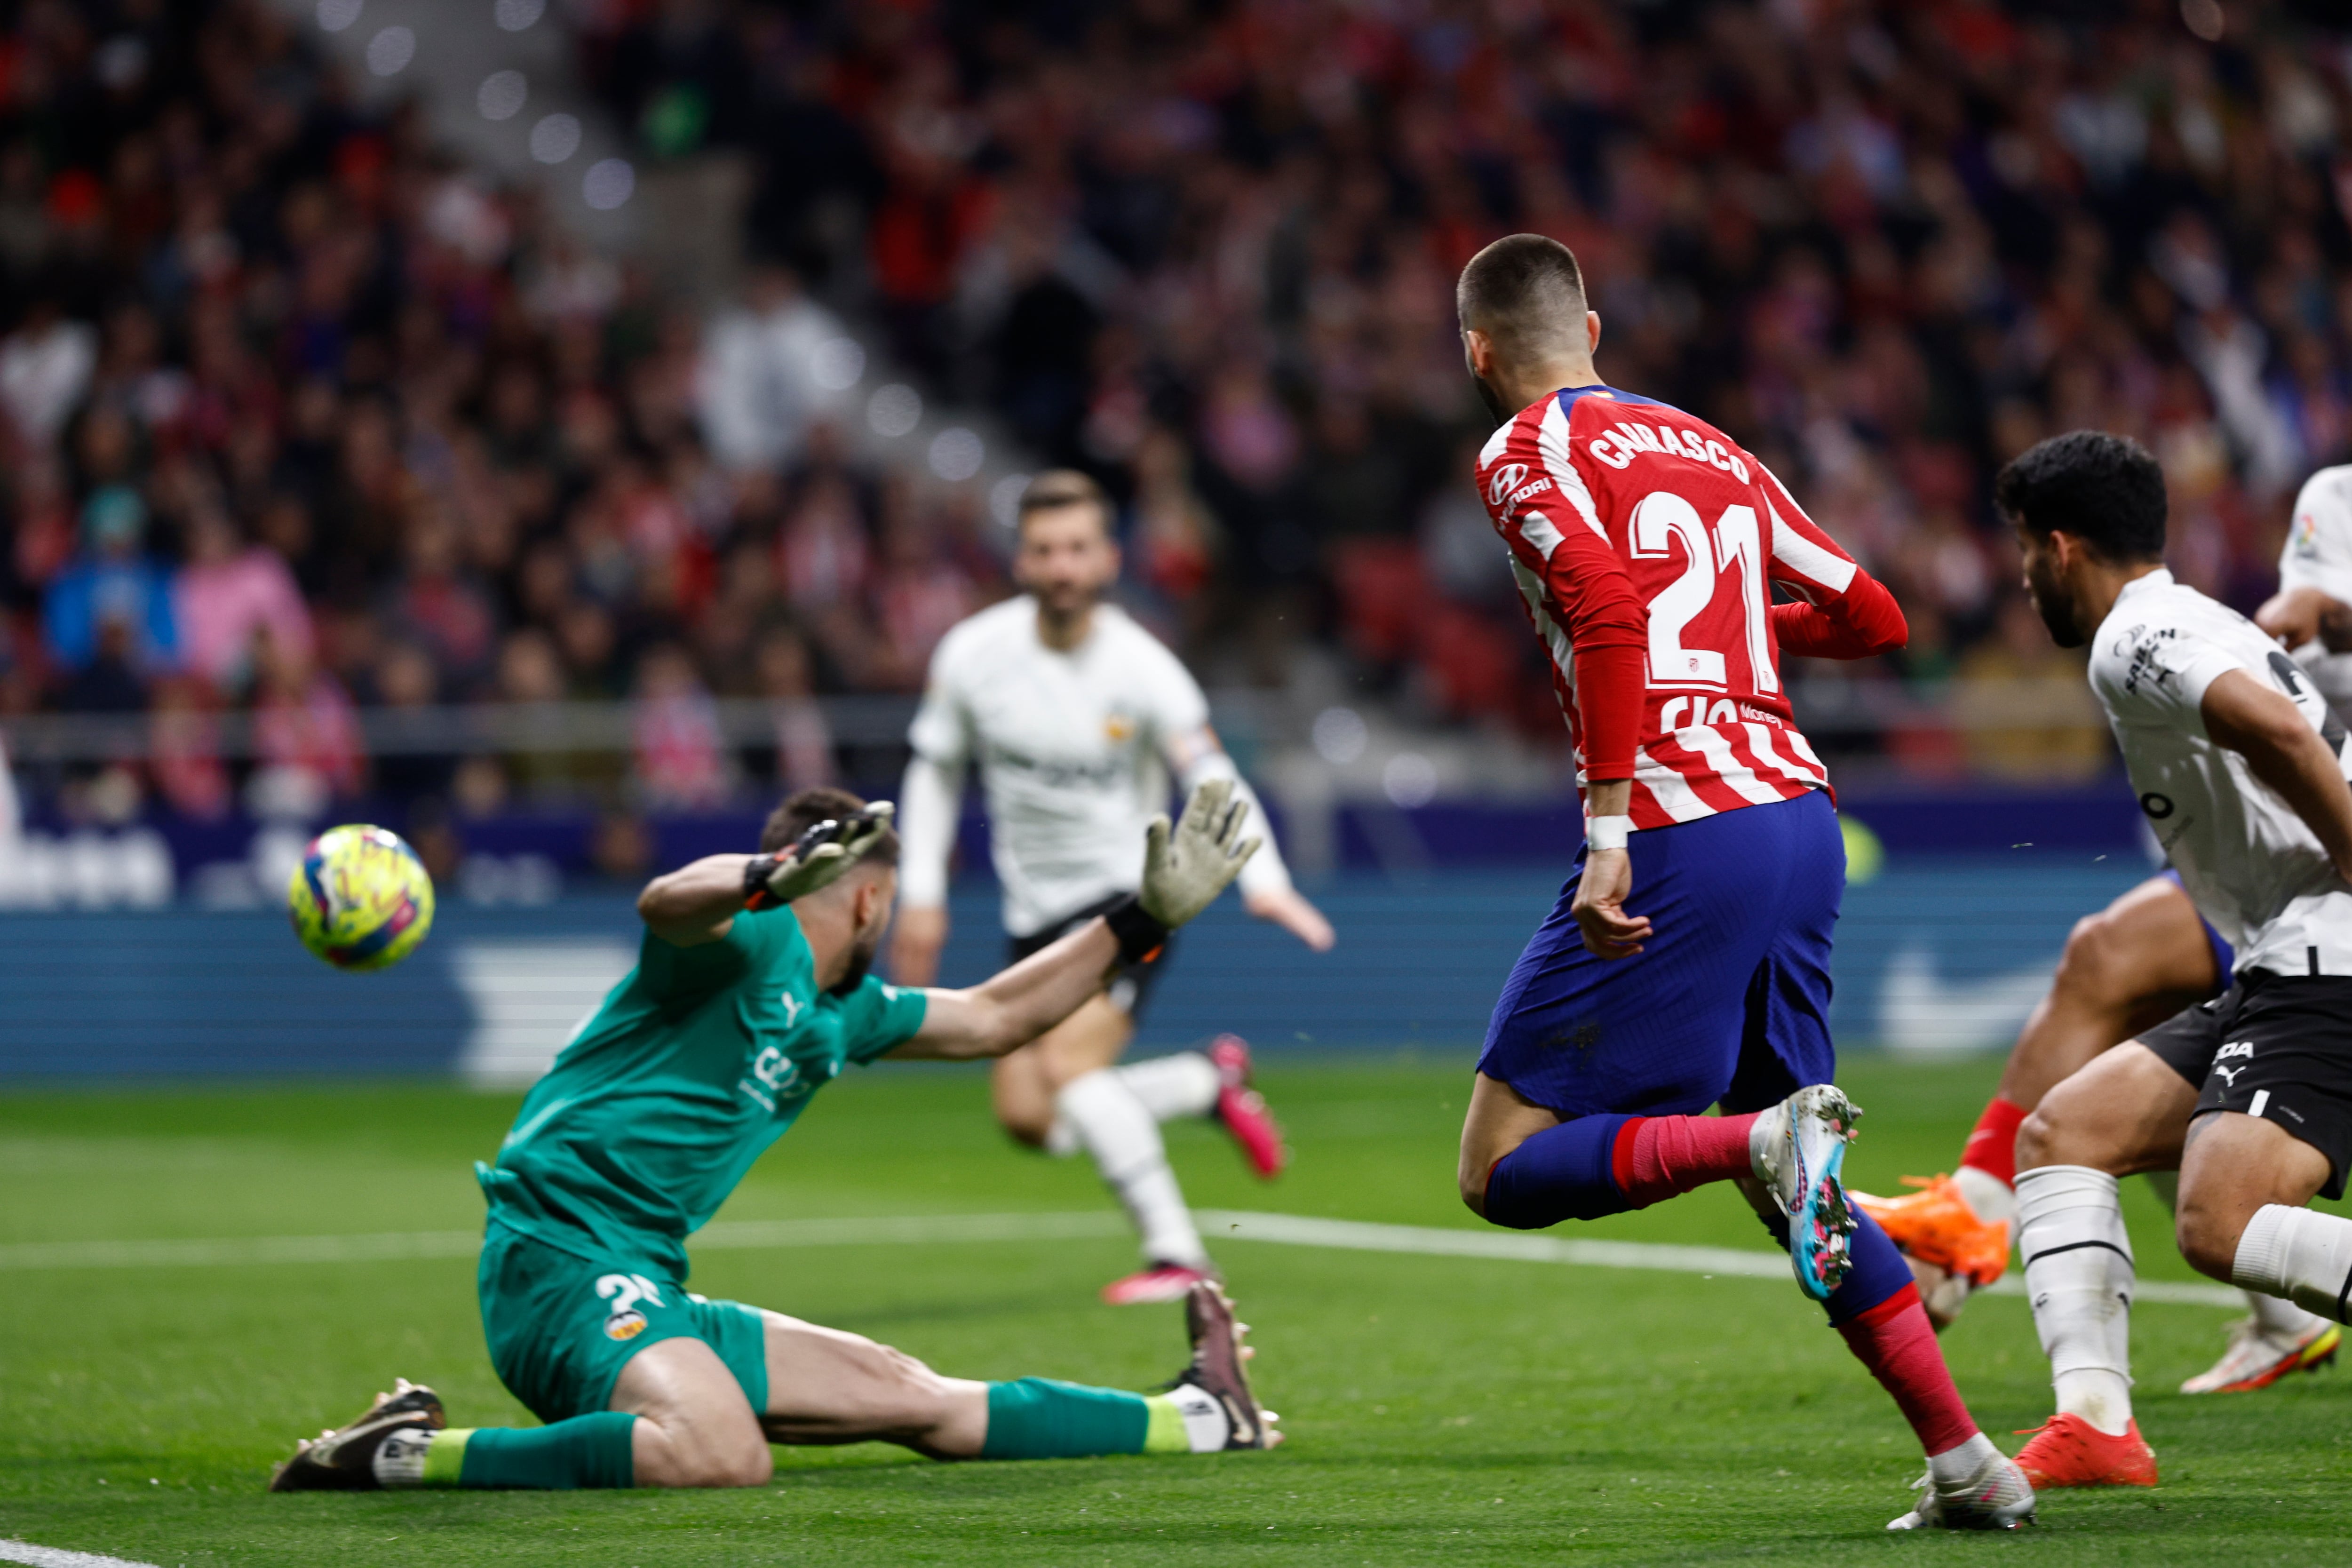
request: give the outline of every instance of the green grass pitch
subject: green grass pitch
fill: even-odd
[[[1220,1255],[1261,1352],[1257,1381],[1292,1439],[1273,1455],[948,1466],[881,1447],[782,1451],[773,1485],[751,1493],[263,1495],[263,1478],[299,1434],[348,1418],[396,1373],[433,1383],[462,1426],[527,1420],[494,1380],[480,1342],[468,1258],[185,1268],[0,1268],[0,1536],[168,1564],[676,1564],[1097,1563],[1437,1563],[1988,1561],[2080,1563],[2328,1563],[2352,1559],[2352,1391],[2332,1372],[2258,1394],[2193,1400],[2167,1392],[2218,1352],[2223,1310],[2144,1304],[2134,1325],[2142,1421],[2166,1471],[2157,1491],[2050,1496],[2038,1529],[2009,1537],[1883,1535],[1919,1464],[1899,1416],[1788,1281],[1326,1250],[1228,1240]],[[0,1254],[50,1241],[449,1231],[479,1224],[469,1161],[494,1149],[515,1101],[432,1086],[11,1093],[0,1100]],[[1093,1292],[1131,1262],[1127,1242],[1106,1239],[713,1251],[698,1264],[696,1287],[876,1335],[964,1376],[1047,1374],[1134,1387],[1165,1377],[1181,1360],[1177,1310],[1103,1308]],[[978,1072],[883,1067],[832,1088],[729,1205],[725,1219],[1087,1210],[1107,1203],[1084,1165],[1017,1152],[992,1128]],[[1451,1188],[1468,1065],[1459,1058],[1291,1059],[1263,1074],[1298,1151],[1292,1174],[1261,1188],[1207,1127],[1171,1128],[1174,1158],[1196,1204],[1468,1228]],[[1864,1187],[1947,1167],[1992,1079],[1990,1063],[1921,1066],[1857,1058],[1844,1079],[1871,1113],[1850,1170]],[[1945,1343],[1973,1410],[2004,1447],[2047,1413],[2047,1373],[2021,1299],[1978,1300]],[[1583,1235],[1759,1247],[1767,1243],[1734,1193],[1718,1188],[1580,1230]],[[2187,1279],[2151,1197],[2129,1184],[2142,1268],[2150,1278]]]

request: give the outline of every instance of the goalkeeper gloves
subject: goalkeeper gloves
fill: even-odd
[[[787,850],[753,857],[744,867],[744,908],[753,912],[789,903],[823,889],[850,870],[890,829],[895,808],[892,802],[880,800],[840,820],[828,818],[811,826]]]
[[[1234,800],[1233,780],[1211,779],[1195,789],[1172,829],[1165,816],[1155,817],[1147,831],[1146,859],[1140,892],[1113,907],[1105,917],[1119,944],[1123,961],[1138,963],[1162,944],[1171,931],[1199,915],[1237,875],[1263,841],[1240,837],[1250,808],[1246,800]]]

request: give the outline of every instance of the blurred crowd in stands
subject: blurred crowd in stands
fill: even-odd
[[[152,714],[152,754],[139,770],[103,769],[96,809],[123,816],[144,791],[193,816],[327,795],[446,800],[471,811],[551,795],[688,809],[728,800],[745,773],[816,783],[835,769],[816,692],[914,689],[940,633],[997,590],[1002,564],[981,540],[976,499],[852,463],[839,443],[788,408],[792,442],[714,459],[702,403],[740,402],[735,340],[772,352],[790,281],[775,273],[705,341],[697,302],[661,298],[639,270],[568,242],[527,193],[494,188],[429,145],[414,110],[365,114],[296,21],[256,2],[32,3],[0,44],[0,263],[8,307],[0,355],[5,637],[0,637],[0,711]],[[634,698],[634,753],[366,754],[361,709]],[[774,744],[730,747],[711,715],[713,695],[774,699]],[[249,716],[255,767],[221,756],[220,715]]]
[[[20,0],[0,50],[0,710],[150,714],[152,759],[106,786],[216,815],[250,784],[213,741],[223,713],[249,713],[261,786],[451,801],[462,811],[566,795],[688,808],[837,768],[816,695],[914,691],[941,631],[1004,590],[1002,537],[978,486],[859,459],[846,435],[885,357],[935,398],[989,408],[1035,460],[1087,467],[1119,497],[1137,603],[1213,681],[1277,685],[1307,647],[1412,714],[1559,738],[1559,721],[1484,516],[1464,479],[1488,426],[1462,374],[1450,289],[1460,263],[1496,235],[1531,228],[1577,250],[1605,322],[1602,374],[1712,419],[1759,453],[1906,604],[1912,647],[1879,667],[1811,674],[1919,684],[2069,675],[2021,600],[1988,490],[1999,462],[2047,433],[2090,424],[2146,439],[2170,477],[2177,571],[2242,607],[2266,594],[2294,486],[2352,445],[2351,41],[2285,5],[1668,0],[1155,0],[1028,5],[930,0],[574,0],[584,68],[649,162],[747,156],[755,172],[740,299],[675,300],[628,261],[583,251],[523,191],[498,186],[431,145],[415,110],[365,113],[295,18],[259,0]],[[634,698],[635,754],[366,755],[358,709]],[[2047,775],[2104,765],[2095,717],[2071,707],[2047,728],[1896,734],[1914,764]],[[774,702],[774,745],[730,745],[712,710],[723,696]]]
[[[2173,486],[2176,564],[2187,579],[2242,606],[2266,594],[2294,486],[2352,444],[2346,355],[2352,331],[2350,36],[2336,6],[2137,0],[2032,5],[1982,0],[1160,0],[1022,6],[610,1],[595,11],[591,56],[606,97],[656,155],[726,142],[760,161],[754,241],[890,324],[896,353],[964,396],[991,399],[1041,453],[1097,469],[1128,497],[1143,574],[1213,647],[1281,647],[1268,624],[1317,629],[1435,712],[1552,723],[1477,504],[1459,481],[1486,423],[1465,397],[1449,293],[1458,266],[1486,240],[1517,228],[1554,235],[1582,258],[1604,327],[1603,375],[1713,419],[1766,458],[1830,530],[1894,585],[1912,616],[1912,647],[1885,669],[1809,671],[1933,682],[2071,675],[2024,606],[1988,493],[1999,463],[2047,433],[2090,425],[2135,434],[2159,452]],[[2078,701],[2074,730],[1979,734],[1966,761],[2025,773],[2103,766],[2096,718]],[[1926,735],[1918,765],[1950,764],[1961,742]]]

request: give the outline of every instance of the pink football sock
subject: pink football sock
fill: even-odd
[[[1855,1318],[1836,1326],[1853,1353],[1892,1395],[1930,1457],[1945,1453],[1969,1441],[1979,1431],[1952,1380],[1914,1284],[1906,1284],[1895,1295]]]
[[[1612,1150],[1612,1176],[1632,1207],[1642,1207],[1709,1183],[1750,1173],[1749,1131],[1759,1112],[1734,1116],[1671,1116],[1632,1119],[1620,1129]]]

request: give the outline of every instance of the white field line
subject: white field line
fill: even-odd
[[[0,1246],[0,1270],[391,1261],[477,1257],[481,1246],[481,1231],[478,1230],[269,1237],[36,1243]],[[713,1223],[694,1236],[696,1251],[758,1249],[837,1245],[915,1245],[1096,1238],[1123,1234],[1125,1225],[1114,1211],[832,1218]]]
[[[1748,1249],[1578,1239],[1544,1235],[1391,1225],[1242,1211],[1196,1210],[1195,1220],[1211,1237],[1367,1251],[1479,1258],[1596,1267],[1777,1279],[1790,1277],[1790,1263],[1783,1254]],[[2242,1293],[2230,1287],[2144,1280],[2136,1287],[2135,1301],[2231,1307],[2243,1304]],[[2021,1273],[2013,1270],[1990,1289],[1999,1295],[2025,1295]]]
[[[1786,1279],[1790,1265],[1783,1255],[1764,1250],[1570,1238],[1516,1232],[1395,1225],[1242,1211],[1201,1210],[1194,1218],[1212,1238],[1368,1252],[1465,1258],[1760,1279]],[[22,1270],[385,1261],[473,1257],[480,1245],[477,1230],[311,1237],[33,1243],[0,1246],[0,1273]],[[938,1245],[1106,1238],[1126,1233],[1119,1215],[1105,1211],[830,1218],[713,1223],[694,1237],[693,1250],[750,1250],[845,1245]],[[2143,1281],[2135,1293],[2139,1301],[2230,1307],[2242,1301],[2237,1290],[2217,1285]],[[2013,1272],[1993,1288],[1996,1294],[2023,1294],[2023,1281]]]
[[[28,1564],[36,1568],[155,1568],[155,1565],[114,1557],[42,1546],[20,1541],[0,1539],[0,1562]]]

